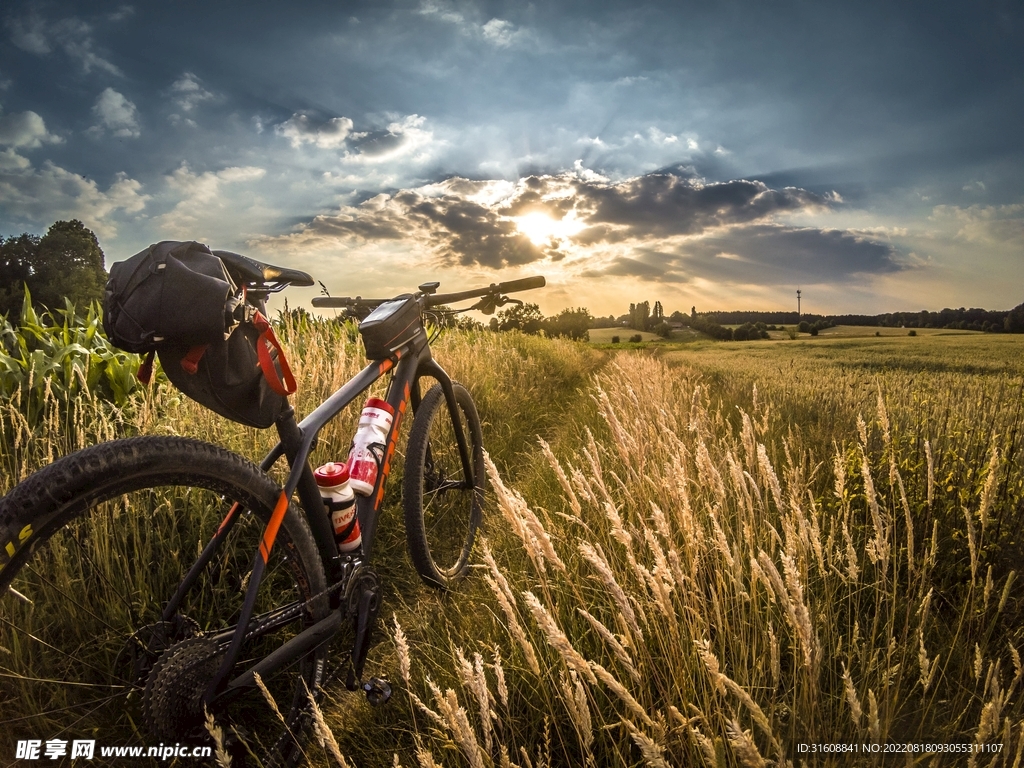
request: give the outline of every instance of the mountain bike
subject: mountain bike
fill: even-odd
[[[431,355],[431,318],[449,305],[479,299],[471,308],[488,313],[512,300],[507,294],[544,286],[543,276],[449,294],[437,294],[437,281],[394,299],[318,297],[313,306],[340,308],[366,325],[400,317],[398,340],[299,422],[289,404],[275,423],[279,440],[259,465],[214,444],[173,436],[144,436],[102,443],[68,455],[25,479],[0,500],[0,749],[0,763],[13,757],[14,741],[91,739],[115,744],[144,739],[150,744],[209,743],[209,733],[217,732],[236,765],[294,765],[303,759],[303,737],[311,728],[311,702],[335,674],[376,704],[391,695],[386,681],[362,676],[381,597],[381,582],[372,565],[385,488],[407,408],[413,419],[405,454],[402,492],[407,543],[414,567],[427,585],[444,590],[466,573],[483,510],[485,476],[480,418],[468,389],[453,381]],[[395,410],[373,493],[355,498],[362,541],[357,551],[340,554],[309,459],[323,427],[379,379],[389,375],[385,400]],[[246,276],[244,299],[264,311],[267,295],[291,285],[313,285],[310,275],[229,254]],[[282,487],[267,474],[282,457],[289,467]],[[138,551],[160,552],[153,562],[138,562]],[[327,651],[345,641],[339,663]],[[424,379],[436,382],[423,392]]]

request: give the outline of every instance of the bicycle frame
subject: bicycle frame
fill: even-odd
[[[266,472],[284,455],[291,469],[264,533],[259,550],[255,555],[242,609],[235,627],[218,635],[219,642],[231,638],[224,658],[203,699],[207,705],[255,684],[255,675],[267,676],[329,640],[343,626],[347,610],[357,622],[346,684],[353,691],[360,682],[371,629],[379,606],[375,575],[368,569],[388,478],[405,411],[410,405],[415,413],[420,401],[419,378],[429,375],[441,384],[454,426],[465,477],[473,479],[473,464],[462,426],[451,378],[431,356],[428,339],[423,335],[395,351],[391,358],[369,364],[300,422],[295,421],[293,409],[288,408],[276,423],[280,440],[260,464]],[[301,632],[232,680],[227,680],[249,631],[256,599],[269,556],[292,495],[296,492],[327,570],[331,611],[326,618]],[[355,553],[340,554],[308,459],[324,426],[390,370],[392,375],[385,398],[396,414],[388,435],[384,457],[373,494],[356,497],[356,510],[362,536],[361,548]],[[240,504],[234,504],[163,610],[163,620],[170,621],[180,605],[243,512]],[[263,628],[292,621],[303,606],[286,606],[263,618]],[[341,599],[357,581],[369,582],[362,587]],[[353,577],[369,572],[367,580]]]

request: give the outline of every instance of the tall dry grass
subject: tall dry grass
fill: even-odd
[[[748,765],[800,763],[799,743],[929,743],[1002,744],[1001,751],[959,755],[956,764],[1019,766],[1024,740],[1021,700],[1021,605],[1016,586],[1022,547],[1021,372],[1004,366],[961,365],[963,350],[930,368],[862,365],[862,350],[778,361],[766,352],[740,357],[725,347],[688,353],[672,366],[644,355],[620,355],[591,377],[601,358],[583,345],[507,334],[448,333],[435,344],[437,360],[472,391],[482,415],[491,459],[492,497],[476,572],[454,592],[441,596],[420,585],[404,555],[397,481],[392,483],[376,566],[387,588],[381,632],[391,638],[372,649],[368,672],[392,679],[396,692],[391,704],[377,711],[333,685],[321,705],[321,716],[338,744],[309,749],[313,761],[367,765]],[[148,388],[120,408],[85,394],[65,408],[53,397],[35,423],[27,423],[13,401],[0,406],[0,461],[4,491],[28,473],[70,450],[125,434],[174,433],[211,439],[258,460],[274,436],[226,422],[164,386]],[[296,410],[307,411],[365,364],[355,334],[343,326],[291,318],[282,332],[299,383]],[[315,461],[344,456],[354,423],[355,409],[325,430]],[[814,757],[814,764],[871,763],[873,756]]]
[[[962,396],[955,411],[926,387],[891,388],[893,380],[862,373],[848,398],[821,376],[805,389],[835,399],[837,424],[858,405],[863,411],[827,437],[808,437],[820,423],[794,413],[798,397],[768,376],[747,393],[745,409],[709,390],[696,369],[672,367],[648,356],[617,356],[596,378],[590,391],[599,419],[574,426],[575,445],[555,452],[540,444],[549,483],[520,495],[493,465],[489,466],[500,520],[483,548],[482,585],[470,585],[425,628],[409,613],[392,624],[409,719],[410,765],[737,765],[798,764],[800,744],[857,744],[858,754],[812,755],[815,764],[879,763],[864,744],[969,745],[976,751],[953,756],[955,764],[1017,766],[1024,746],[1020,606],[1015,587],[1021,517],[1020,402],[1011,395],[1021,383],[1009,376],[997,389],[964,375],[946,385]],[[911,757],[924,765],[949,759],[918,752]]]

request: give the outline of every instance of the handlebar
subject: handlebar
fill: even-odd
[[[433,307],[488,296],[494,296],[539,288],[545,286],[546,280],[542,275],[489,285],[489,287],[445,294],[424,295],[425,307]],[[312,299],[312,306],[319,308],[332,308],[363,307],[371,309],[391,299],[365,299],[361,297],[316,297]]]
[[[488,288],[445,294],[434,294],[426,297],[426,306],[430,307],[463,301],[474,298],[529,290],[542,287],[547,283],[543,275],[490,285]]]

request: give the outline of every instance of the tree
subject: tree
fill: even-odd
[[[650,323],[650,305],[648,301],[630,305],[630,327],[642,331],[648,330]]]
[[[16,317],[21,308],[24,295],[24,285],[32,277],[32,268],[35,263],[39,244],[39,237],[25,233],[17,237],[10,237],[5,240],[0,240],[0,315],[6,315],[10,318]],[[30,287],[34,295],[35,291]]]
[[[1020,333],[1024,332],[1024,302],[1010,311],[1004,318],[1004,328],[1007,332],[1016,333]]]
[[[529,334],[537,334],[543,327],[544,318],[537,304],[525,303],[512,306],[499,312],[497,318],[496,330],[502,331],[519,330]]]
[[[28,285],[35,304],[48,308],[61,308],[66,298],[79,307],[85,307],[93,300],[101,300],[107,276],[104,266],[104,256],[94,233],[77,220],[55,222],[42,238],[27,234],[8,238],[0,244],[0,312],[10,315],[10,311],[20,309],[24,285]]]
[[[587,308],[572,309],[566,308],[557,315],[544,320],[543,328],[551,336],[564,336],[576,340],[589,341],[589,327],[592,319]]]

